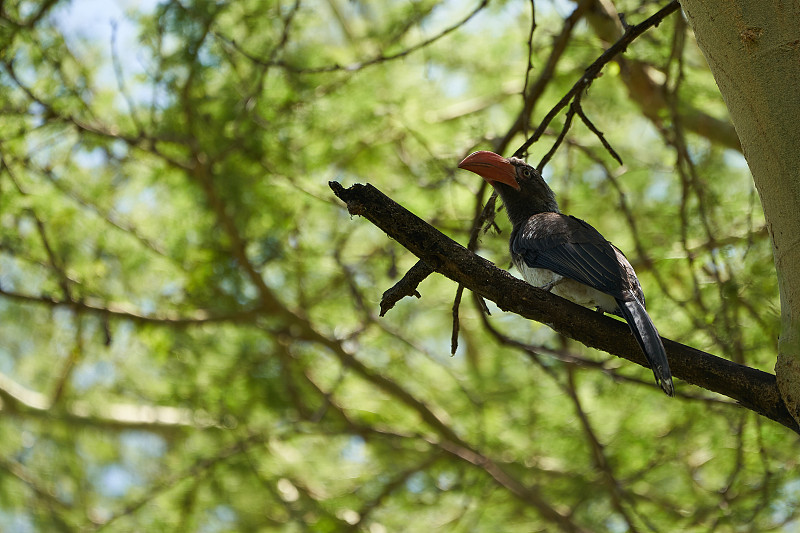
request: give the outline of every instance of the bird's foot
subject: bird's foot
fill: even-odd
[[[542,290],[549,292],[556,286],[561,283],[564,279],[563,277],[562,277],[546,284],[542,286],[541,287]]]

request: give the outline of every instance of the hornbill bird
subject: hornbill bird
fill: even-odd
[[[502,199],[513,227],[510,238],[512,261],[527,282],[578,304],[619,315],[627,321],[653,372],[656,381],[667,395],[673,396],[674,388],[666,353],[659,335],[645,308],[644,294],[633,268],[622,252],[609,242],[594,228],[583,220],[561,213],[553,192],[543,179],[539,171],[519,158],[505,158],[490,151],[477,151],[466,157],[458,166],[479,175],[494,187]]]

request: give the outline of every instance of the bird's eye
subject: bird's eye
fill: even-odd
[[[522,175],[526,178],[530,178],[531,176],[531,171],[529,167],[525,166],[526,167],[522,167]]]

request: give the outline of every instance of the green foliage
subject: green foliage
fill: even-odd
[[[679,398],[667,400],[651,382],[650,371],[557,337],[548,328],[492,308],[489,325],[533,349],[508,347],[487,329],[479,307],[467,292],[460,307],[459,351],[450,357],[454,284],[434,274],[419,286],[422,299],[403,299],[383,318],[377,317],[379,297],[417,260],[362,218],[350,218],[326,184],[368,182],[466,245],[474,215],[488,198],[475,176],[455,170],[459,159],[475,148],[496,148],[519,114],[530,51],[529,88],[543,71],[572,3],[536,3],[536,26],[529,49],[529,3],[346,2],[166,1],[98,24],[94,36],[63,21],[91,16],[89,2],[65,2],[5,2],[0,23],[0,336],[0,531],[551,531],[735,531],[791,528],[798,506],[796,435],[707,391],[678,381]],[[664,336],[769,371],[774,364],[779,308],[770,244],[752,182],[739,153],[684,125],[700,115],[724,119],[724,106],[692,40],[679,47],[675,35],[691,35],[676,13],[630,45],[621,64],[611,63],[582,98],[583,110],[623,158],[620,167],[578,117],[545,172],[565,211],[588,220],[626,252],[640,274],[652,316]],[[524,129],[501,147],[509,155],[606,47],[591,22],[580,18]],[[667,104],[650,114],[626,76],[632,64],[647,66]],[[506,220],[499,214],[497,232],[482,234],[479,252],[504,268],[509,264]],[[563,112],[529,153],[534,163],[550,149],[564,123]],[[658,6],[618,2],[632,24],[650,15]]]

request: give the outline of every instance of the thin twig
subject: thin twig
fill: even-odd
[[[582,76],[562,98],[547,114],[540,123],[533,135],[524,142],[514,153],[515,157],[523,157],[530,146],[538,140],[555,117],[575,96],[588,88],[599,74],[603,67],[617,55],[624,52],[631,43],[649,28],[656,26],[665,18],[672,13],[680,10],[680,3],[676,0],[672,1],[640,24],[627,27],[624,34],[594,62],[587,68]]]
[[[566,114],[564,124],[557,138],[547,153],[542,158],[536,168],[541,172],[560,146],[571,126],[573,118],[580,100],[582,94],[578,93],[569,108]]]
[[[579,102],[577,96],[573,103],[576,107],[578,116],[582,119],[583,122],[600,141],[603,146],[609,153],[620,165],[624,164],[621,157],[619,155],[610,144],[607,140],[604,135],[593,123],[587,116]]]
[[[401,51],[391,54],[380,53],[369,59],[352,63],[345,65],[335,64],[316,67],[300,67],[281,60],[260,58],[256,55],[246,51],[233,40],[218,33],[213,34],[219,39],[253,62],[263,66],[276,66],[297,74],[314,74],[343,71],[348,72],[358,71],[367,67],[405,57],[432,44],[461,27],[487,6],[489,0],[482,0],[467,16],[433,36]]]
[[[451,338],[451,355],[455,355],[458,347],[458,340],[460,324],[459,319],[459,309],[464,289],[463,285],[459,284],[457,288],[452,310],[452,322],[453,320]]]

